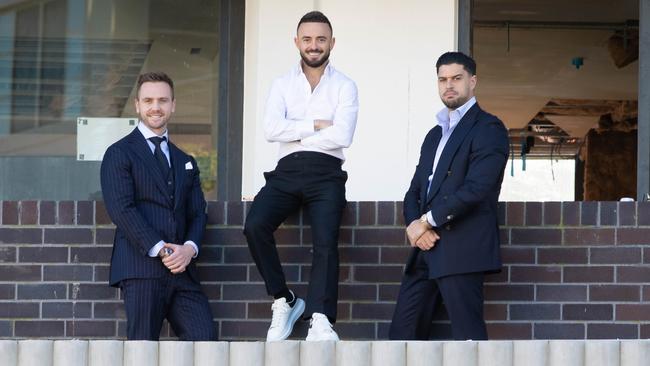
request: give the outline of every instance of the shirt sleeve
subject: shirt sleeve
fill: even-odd
[[[151,257],[157,257],[158,255],[158,254],[163,247],[164,246],[164,242],[162,241],[160,241],[156,244],[149,250],[148,255]]]
[[[431,211],[428,211],[426,215],[428,223],[433,227],[435,227],[437,226],[435,221],[432,216]]]
[[[348,80],[341,88],[339,94],[338,103],[335,110],[332,126],[318,131],[312,135],[301,138],[301,144],[306,147],[313,147],[325,150],[332,150],[349,147],[351,145],[356,126],[358,111],[358,95],[357,88],[354,82]]]
[[[197,257],[199,252],[198,247],[193,241],[189,240],[183,244],[192,246],[195,252],[195,253],[192,258],[196,258]]]
[[[293,120],[285,118],[287,113],[284,92],[287,88],[282,79],[277,79],[272,85],[266,105],[266,109],[264,117],[264,130],[266,140],[270,142],[287,142],[298,141],[314,134],[314,121],[309,119],[301,120]]]

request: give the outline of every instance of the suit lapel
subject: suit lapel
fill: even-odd
[[[169,200],[166,186],[166,182],[161,173],[154,156],[140,131],[136,128],[129,136],[130,147],[135,154],[143,163],[149,174],[153,179],[162,194],[170,204],[173,203]]]
[[[464,140],[466,135],[472,128],[476,122],[478,113],[480,109],[477,103],[468,110],[452,133],[443,150],[436,168],[427,197],[425,202],[428,204],[438,191],[452,161],[458,149]]]
[[[174,193],[174,208],[178,207],[179,202],[182,197],[181,187],[182,188],[184,184],[185,175],[184,173],[185,167],[184,154],[174,145],[172,143],[168,143],[174,176],[174,182],[175,186]]]
[[[426,157],[424,158],[422,162],[424,170],[420,177],[420,186],[426,188],[421,190],[420,195],[420,202],[424,203],[427,195],[427,191],[426,189],[429,185],[428,177],[431,175],[435,154],[442,136],[442,130],[441,126],[436,126],[433,130],[433,135],[432,144],[426,149],[427,153]]]

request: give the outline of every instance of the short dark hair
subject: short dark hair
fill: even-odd
[[[330,29],[331,32],[333,32],[332,26],[329,20],[322,12],[318,11],[311,11],[304,15],[300,20],[298,24],[297,29],[299,28],[302,23],[324,23],[328,25]]]
[[[150,72],[144,73],[139,75],[137,82],[136,99],[138,99],[140,90],[143,83],[148,82],[164,82],[168,84],[171,89],[172,99],[174,99],[174,85],[172,80],[166,73],[159,71]]]
[[[446,52],[440,56],[436,63],[436,72],[438,72],[441,65],[459,64],[462,65],[465,70],[471,75],[476,75],[476,64],[474,60],[469,56],[461,52]]]

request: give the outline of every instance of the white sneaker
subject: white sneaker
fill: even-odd
[[[294,324],[303,313],[305,308],[305,304],[303,300],[297,297],[293,307],[289,306],[285,298],[283,297],[274,301],[271,307],[273,312],[271,324],[268,330],[266,341],[280,341],[288,338],[292,332]],[[292,293],[294,297],[296,296]]]
[[[313,313],[310,322],[310,326],[307,337],[306,336],[306,341],[339,341],[339,338],[328,319],[324,314],[318,313]]]

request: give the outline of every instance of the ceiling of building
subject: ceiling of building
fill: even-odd
[[[604,119],[629,129],[629,119],[636,119],[636,106],[638,81],[638,65],[633,54],[638,53],[638,0],[626,0],[615,2],[600,0],[591,1],[529,0],[473,0],[473,53],[478,65],[478,79],[477,95],[482,106],[502,119],[510,129],[514,141],[520,135],[563,137],[559,139],[547,138],[538,139],[533,153],[546,157],[555,144],[565,144],[564,155],[575,154],[588,130],[596,127]],[[613,55],[629,57],[627,66],[617,67]],[[529,127],[529,123],[536,124],[536,128]]]

